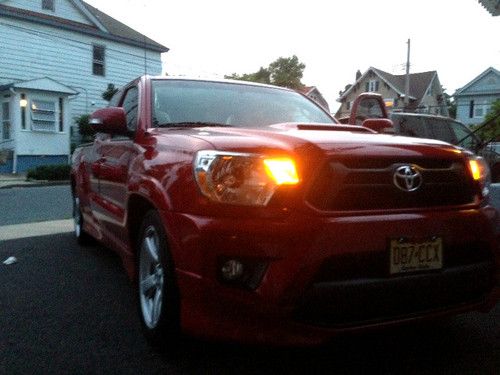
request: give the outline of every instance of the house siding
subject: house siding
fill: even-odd
[[[77,22],[83,23],[88,25],[92,25],[89,19],[79,12],[72,3],[71,1],[65,0],[54,0],[55,11],[46,10],[42,9],[42,0],[33,0],[29,1],[21,0],[10,0],[2,2],[3,6],[4,5],[40,13],[58,17],[66,19]]]
[[[5,84],[44,77],[49,77],[81,93],[73,99],[72,105],[74,117],[91,112],[100,107],[106,106],[107,102],[103,100],[101,96],[109,83],[113,83],[116,87],[120,87],[135,78],[145,73],[144,60],[145,53],[143,49],[80,34],[74,32],[55,29],[47,26],[12,20],[0,17],[0,33],[2,40],[0,47],[0,84]],[[92,71],[92,52],[94,44],[106,46],[105,71],[105,76],[93,76]],[[161,74],[161,60],[159,52],[146,51],[147,73],[153,75]]]

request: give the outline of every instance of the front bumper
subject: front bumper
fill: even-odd
[[[500,295],[498,272],[500,259],[493,229],[497,216],[493,209],[486,207],[481,209],[332,217],[322,216],[290,215],[279,218],[212,218],[163,212],[177,272],[177,279],[181,295],[181,320],[183,328],[188,333],[205,338],[278,344],[304,345],[320,343],[341,332],[367,329],[474,310],[487,310],[494,306]],[[423,238],[437,235],[444,239],[444,268],[436,272],[393,276],[388,275],[388,242],[390,238],[407,237]],[[258,260],[267,262],[267,271],[256,290],[238,288],[221,282],[217,270],[220,257]],[[334,263],[329,276],[325,277],[325,268]]]

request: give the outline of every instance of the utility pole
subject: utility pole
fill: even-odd
[[[409,103],[410,80],[410,39],[408,39],[407,44],[408,44],[407,51],[406,73],[405,82],[405,93],[404,91],[405,96],[404,99],[405,109],[408,107]]]

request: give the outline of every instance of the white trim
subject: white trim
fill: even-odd
[[[471,94],[462,94],[462,93],[473,85],[478,81],[491,72],[495,73],[496,75],[500,77],[500,71],[492,67],[490,67],[487,69],[461,88],[457,89],[453,96],[458,96],[462,95],[464,96],[473,95]]]
[[[80,0],[70,0],[71,3],[82,13],[97,27],[103,32],[108,33],[110,33],[109,32],[99,20],[84,6]]]

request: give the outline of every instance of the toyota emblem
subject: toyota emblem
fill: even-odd
[[[422,184],[423,180],[421,174],[415,166],[409,165],[405,165],[397,168],[393,176],[393,180],[396,187],[403,191],[407,192],[411,192],[417,190]]]

